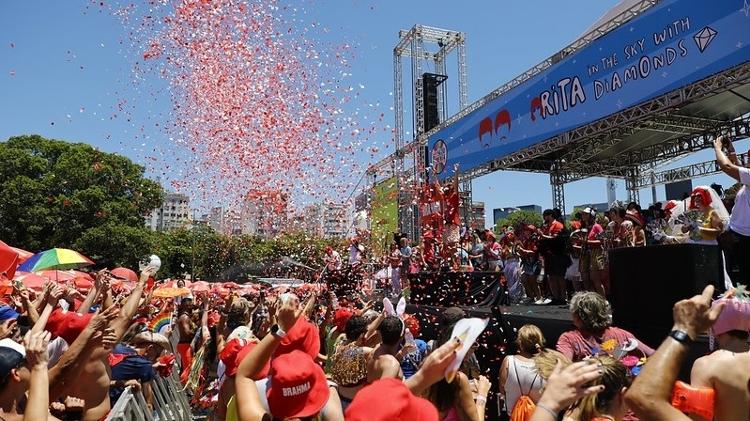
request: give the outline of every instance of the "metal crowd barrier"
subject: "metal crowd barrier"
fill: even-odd
[[[181,386],[175,372],[170,377],[157,376],[151,383],[154,399],[154,409],[153,414],[149,409],[141,391],[136,391],[131,387],[127,387],[112,408],[105,421],[193,421],[192,415],[188,399]]]

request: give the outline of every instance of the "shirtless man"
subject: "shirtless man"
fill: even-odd
[[[182,370],[180,374],[180,378],[183,383],[186,382],[192,363],[192,350],[191,346],[193,338],[195,334],[195,329],[192,321],[193,303],[192,297],[185,297],[181,302],[178,311],[177,325],[179,336],[179,342],[177,345],[177,352],[180,354]]]
[[[724,302],[724,309],[714,325],[713,330],[719,349],[711,354],[700,358],[694,362],[691,374],[691,385],[696,387],[711,388],[716,391],[714,418],[718,420],[750,420],[750,391],[748,387],[750,380],[750,347],[748,340],[750,325],[750,301],[732,298],[715,301],[714,306],[719,302]],[[703,420],[694,415],[693,420]]]
[[[367,383],[371,383],[382,378],[403,378],[399,361],[397,358],[398,352],[398,345],[403,334],[404,324],[397,316],[387,316],[380,324],[378,328],[382,341],[372,353],[367,364]]]
[[[98,347],[91,352],[79,377],[76,382],[72,382],[67,393],[84,401],[85,405],[81,420],[86,421],[96,421],[104,418],[111,408],[111,403],[109,398],[110,376],[108,357],[111,350],[104,347]],[[141,273],[140,279],[122,307],[118,316],[109,324],[117,343],[122,339],[136,312],[147,281],[154,273],[153,268],[148,268]]]
[[[725,300],[718,300],[717,305],[711,306],[711,298],[714,290],[714,286],[707,286],[701,295],[676,303],[673,310],[674,322],[673,331],[652,356],[627,392],[625,398],[628,405],[640,419],[680,421],[689,421],[689,417],[671,405],[671,395],[681,364],[687,356],[690,342],[700,334],[707,331],[719,318],[720,314],[727,304]],[[750,392],[747,387],[750,376],[750,357],[745,346],[745,352],[732,353],[725,351],[718,351],[720,355],[704,357],[693,370],[694,379],[704,385],[709,385],[716,390],[715,419],[725,421],[748,420],[750,412]],[[734,340],[723,340],[725,346],[736,346]]]

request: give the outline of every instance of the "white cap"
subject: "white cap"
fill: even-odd
[[[9,338],[5,338],[5,339],[0,340],[0,347],[4,347],[12,349],[17,352],[21,354],[25,359],[26,356],[25,347]]]

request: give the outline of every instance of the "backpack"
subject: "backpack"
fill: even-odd
[[[529,395],[531,392],[538,377],[538,373],[536,373],[529,389],[525,394],[523,391],[515,362],[515,358],[512,361],[513,364],[517,382],[519,386],[519,391],[521,391],[521,395],[515,403],[510,414],[510,421],[526,421],[530,420],[535,410],[536,406],[535,404]]]

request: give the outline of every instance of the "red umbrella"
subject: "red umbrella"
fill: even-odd
[[[19,258],[18,253],[5,243],[0,240],[0,275],[4,275],[9,279],[13,279],[16,269],[19,264]]]
[[[137,282],[139,278],[135,271],[123,267],[119,267],[112,270],[111,274],[120,279],[132,282]]]
[[[32,256],[35,254],[33,253],[19,248],[13,247],[9,247],[13,250],[18,254],[19,260],[19,264],[23,263]]]
[[[222,284],[223,287],[232,290],[239,289],[240,287],[239,285],[234,282],[226,282]]]
[[[15,280],[21,281],[26,288],[31,289],[36,291],[40,291],[44,288],[44,284],[48,281],[48,279],[36,274],[27,272],[16,272]]]
[[[73,285],[74,283],[76,289],[81,290],[87,290],[93,287],[94,284],[93,279],[92,281],[90,277],[82,277],[78,276],[73,279]]]

